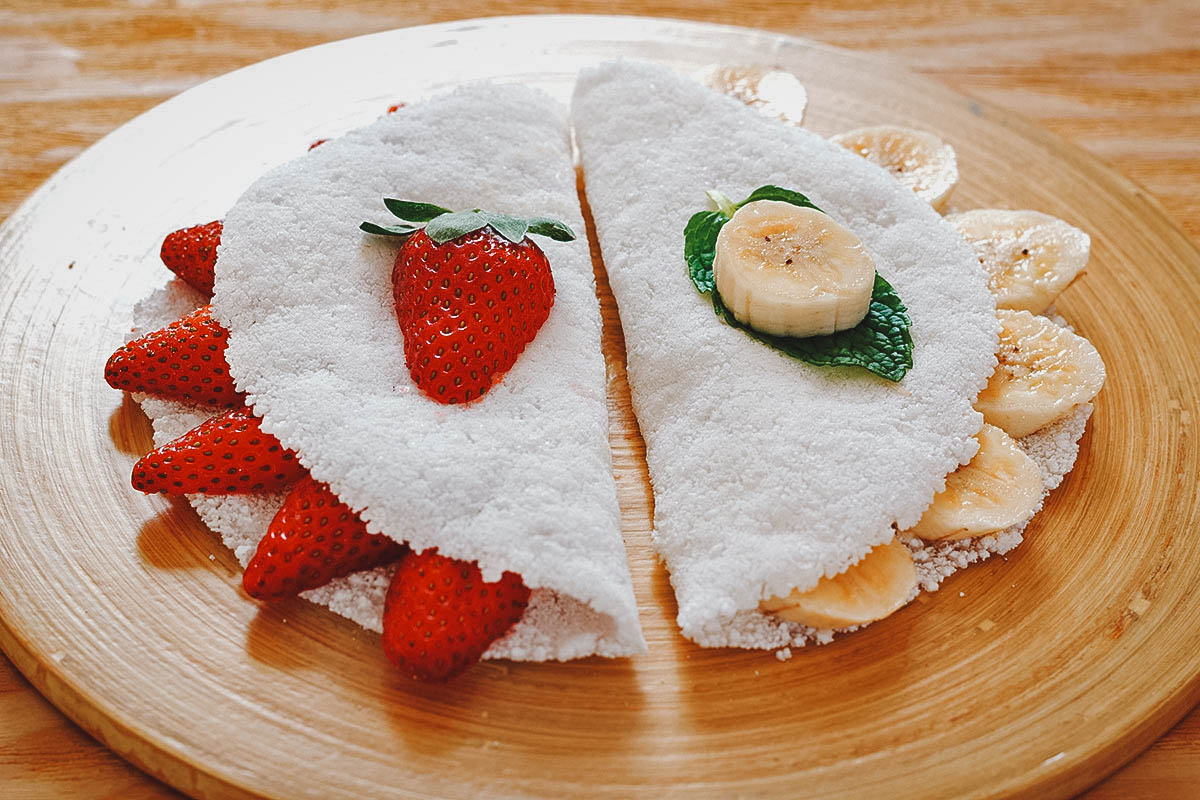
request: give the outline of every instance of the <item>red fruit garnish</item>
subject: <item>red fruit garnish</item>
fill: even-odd
[[[243,587],[250,596],[264,600],[275,600],[321,586],[336,578],[398,560],[407,552],[407,547],[385,536],[368,533],[365,523],[325,485],[306,475],[297,483],[272,521],[254,556],[243,574]]]
[[[402,102],[390,106],[387,110],[387,114],[392,114],[405,107],[406,103]]]
[[[164,239],[160,252],[161,261],[180,278],[210,298],[213,292],[215,263],[217,259],[217,248],[220,243],[223,225],[222,221],[218,220],[204,224],[174,231]]]
[[[546,320],[556,292],[548,261],[541,249],[527,237],[519,243],[510,242],[489,228],[483,228],[438,245],[422,230],[408,237],[396,260],[392,276],[396,313],[403,335],[406,364],[416,385],[430,398],[446,404],[464,403],[481,397],[509,370]]]
[[[305,471],[293,451],[284,448],[273,435],[261,431],[260,422],[247,408],[239,408],[210,419],[178,438],[154,450],[138,461],[133,470],[131,482],[134,488],[146,493],[187,494],[192,493],[225,494],[277,491],[298,479]]]
[[[365,232],[405,239],[394,264],[392,276],[395,308],[403,337],[406,363],[414,382],[429,398],[448,404],[469,402],[482,396],[505,374],[548,317],[556,292],[547,256],[526,234],[542,235],[563,242],[576,238],[568,225],[545,217],[524,218],[478,210],[455,212],[433,204],[387,198],[383,204],[404,223],[386,226],[364,221],[359,227]]]
[[[485,583],[477,565],[440,556],[434,549],[420,553],[411,553],[403,559],[390,585],[385,601],[382,644],[385,654],[393,664],[416,679],[426,681],[445,681],[473,665],[494,641],[505,635],[522,616],[528,604],[530,591],[516,574],[506,571],[498,582]]]
[[[323,138],[314,141],[309,145],[308,150],[311,151],[317,147],[329,141],[328,139]]]
[[[235,389],[225,357],[228,333],[212,317],[210,306],[204,306],[164,328],[147,334],[123,346],[113,353],[106,364],[105,379],[115,389],[148,394],[218,408],[234,408],[242,405],[244,396]]]

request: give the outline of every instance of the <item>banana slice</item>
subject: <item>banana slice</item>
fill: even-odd
[[[959,177],[954,149],[932,133],[890,125],[882,125],[856,129],[831,137],[831,141],[857,153],[891,172],[895,177],[938,210],[944,206]]]
[[[875,276],[875,265],[856,234],[821,212],[781,201],[759,200],[740,207],[719,233],[715,247],[714,278],[719,296],[737,319],[757,330],[774,335],[802,337],[829,333],[856,326],[868,312]]]
[[[822,629],[845,627],[864,624],[885,618],[907,603],[916,591],[916,570],[910,551],[896,538],[889,543],[875,547],[861,560],[837,576],[822,578],[815,587],[804,592],[794,591],[784,598],[774,597],[761,601],[758,608],[782,619]]]
[[[989,286],[1000,308],[1026,310],[1036,314],[1043,312],[1085,267],[1089,258],[1090,237],[1082,231],[1055,217],[1040,212],[1024,210],[977,209],[945,217],[972,247],[989,276]]]
[[[1043,317],[1037,317],[1026,311],[998,310],[997,315],[1002,325],[997,367],[974,407],[983,414],[986,422],[1001,428],[1013,438],[1024,437],[1068,414],[1077,406],[1095,397],[1105,381],[1105,367],[1099,354],[1089,341]]]
[[[806,88],[793,73],[762,66],[742,65],[728,66],[712,65],[699,73],[699,80],[712,89],[735,98],[742,102],[784,122],[797,125],[801,123],[807,102]]]
[[[989,535],[1027,521],[1036,511],[1044,492],[1043,480],[1036,464],[1004,431],[986,423],[977,437],[981,448],[971,461],[947,476],[945,489],[937,495],[916,526],[905,533],[927,540],[950,540]]]

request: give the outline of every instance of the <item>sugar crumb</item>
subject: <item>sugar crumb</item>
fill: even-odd
[[[1140,594],[1129,604],[1129,609],[1140,617],[1144,615],[1151,605],[1150,601],[1144,597],[1145,596]]]

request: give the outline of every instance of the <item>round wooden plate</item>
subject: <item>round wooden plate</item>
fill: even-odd
[[[1200,538],[1196,537],[1198,368],[1195,311],[1200,305],[1200,253],[1141,190],[1082,152],[1019,120],[878,61],[773,33],[663,20],[591,17],[529,17],[466,22],[400,30],[306,50],[235,72],[186,92],[114,132],[51,179],[6,223],[0,236],[0,373],[3,385],[0,563],[0,645],[39,689],[90,732],[142,768],[196,797],[260,795],[291,797],[740,795],[933,797],[1066,796],[1103,777],[1161,734],[1200,698]],[[128,485],[129,467],[150,445],[149,425],[136,406],[104,385],[101,367],[129,325],[131,304],[167,278],[155,254],[165,231],[219,216],[264,168],[302,153],[311,140],[368,122],[388,105],[478,77],[535,83],[566,99],[579,66],[613,56],[645,57],[689,69],[711,61],[773,63],[797,72],[810,90],[807,124],[821,133],[885,121],[933,129],[957,146],[963,178],[952,205],[1030,207],[1060,216],[1093,234],[1090,270],[1063,297],[1058,308],[1103,354],[1110,373],[1075,469],[1013,554],[965,571],[884,622],[781,663],[768,653],[699,649],[678,636],[669,581],[648,547],[652,502],[625,379],[619,321],[597,256],[610,371],[612,437],[630,559],[650,650],[643,658],[550,664],[487,663],[446,687],[415,686],[389,670],[374,635],[303,601],[262,608],[240,594],[238,564],[184,503],[136,494]]]

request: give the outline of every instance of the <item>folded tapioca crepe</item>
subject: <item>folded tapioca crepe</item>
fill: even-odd
[[[476,85],[420,103],[323,145],[259,178],[226,215],[215,280],[214,315],[230,331],[227,357],[231,374],[267,430],[297,453],[302,463],[366,521],[369,531],[479,565],[486,581],[514,571],[532,591],[529,608],[510,633],[493,644],[484,657],[535,660],[632,655],[645,650],[623,544],[608,442],[600,319],[587,241],[540,243],[549,258],[557,293],[547,322],[504,378],[478,401],[456,406],[436,404],[415,388],[406,366],[390,278],[399,242],[359,231],[360,221],[387,218],[383,197],[419,200],[455,209],[483,208],[518,215],[548,214],[583,232],[564,110],[542,93],[514,86]],[[282,497],[192,497],[194,507],[246,564]],[[391,567],[350,575],[303,596],[378,631]],[[136,309],[140,329],[161,326],[203,300],[177,282]],[[180,404],[145,400],[160,445],[205,419]]]
[[[684,635],[703,645],[777,648],[830,638],[829,634],[759,612],[759,601],[813,588],[823,576],[836,576],[919,520],[952,471],[972,458],[983,419],[971,406],[996,366],[998,323],[984,273],[969,247],[930,207],[876,166],[813,133],[774,120],[659,66],[616,61],[581,73],[572,109],[588,197],[625,335],[632,400],[647,446],[647,461],[655,495],[655,542],[671,573],[679,607],[678,623]],[[860,369],[815,367],[785,356],[714,316],[713,302],[693,285],[684,262],[684,229],[692,214],[707,207],[707,189],[740,199],[764,184],[800,191],[828,215],[858,234],[879,272],[894,287],[912,319],[913,367],[895,384]],[[913,542],[920,584],[932,589],[949,571],[1019,542],[1019,529],[996,537],[925,547]],[[1031,446],[1049,488],[1070,468],[1089,408],[1082,408]]]

